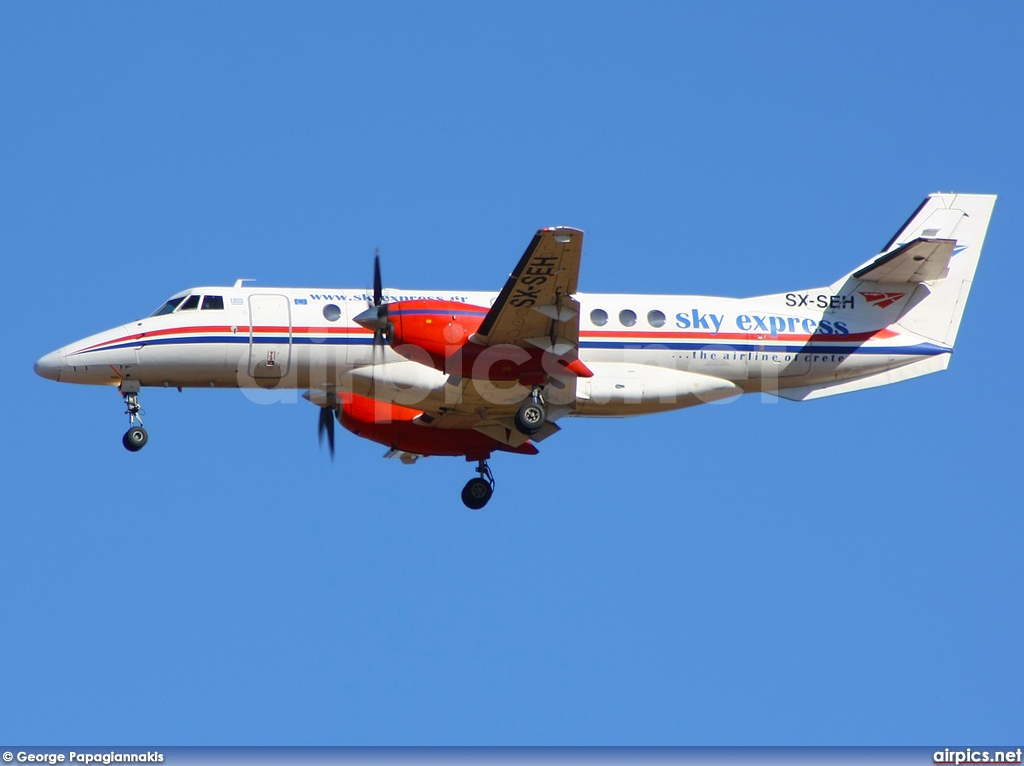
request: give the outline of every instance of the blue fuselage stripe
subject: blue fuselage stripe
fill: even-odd
[[[852,354],[935,355],[947,353],[953,350],[932,344],[921,344],[910,346],[823,345],[819,343],[811,343],[800,345],[740,344],[708,342],[652,342],[642,343],[623,341],[581,341],[580,348],[599,349],[642,349],[661,348],[671,350],[723,350],[749,352],[780,353]]]
[[[724,350],[755,353],[777,353],[901,355],[933,356],[952,352],[952,349],[929,343],[923,343],[911,346],[868,346],[853,342],[849,345],[812,343],[797,345],[777,345],[766,342],[755,344],[743,343],[735,344],[704,341],[696,342],[660,342],[652,339],[643,341],[599,341],[581,340],[580,349],[609,350],[633,350],[662,349],[680,351]],[[263,336],[235,335],[231,336],[199,336],[172,338],[141,339],[84,352],[72,352],[72,356],[79,354],[130,348],[166,345],[218,344],[222,343],[264,345],[298,345],[371,346],[374,338],[366,336],[333,336],[321,337],[299,336]]]

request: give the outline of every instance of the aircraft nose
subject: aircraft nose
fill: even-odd
[[[59,382],[62,365],[63,367],[66,363],[66,353],[64,347],[42,357],[34,364],[34,371],[41,377]]]

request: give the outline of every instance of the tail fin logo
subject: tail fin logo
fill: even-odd
[[[907,293],[897,292],[859,292],[868,303],[883,309],[892,305],[904,297]]]

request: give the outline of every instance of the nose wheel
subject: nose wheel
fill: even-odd
[[[472,510],[478,510],[484,507],[492,496],[495,482],[486,460],[479,460],[477,470],[479,476],[470,480],[462,491],[462,500],[465,505]]]
[[[148,443],[148,433],[143,426],[141,414],[142,411],[138,401],[138,382],[134,381],[134,390],[126,390],[127,386],[123,382],[121,392],[126,405],[126,413],[129,417],[129,429],[124,435],[122,439],[123,446],[130,452],[137,452]]]
[[[129,429],[123,436],[122,441],[125,448],[131,452],[135,452],[141,449],[148,441],[148,433],[142,426],[136,426]]]

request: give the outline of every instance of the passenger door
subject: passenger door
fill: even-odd
[[[290,303],[286,296],[278,294],[251,294],[249,298],[250,338],[249,373],[261,387],[273,388],[288,374],[291,362],[292,334]]]

